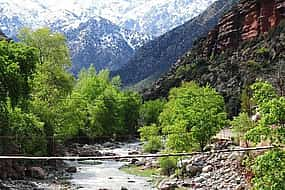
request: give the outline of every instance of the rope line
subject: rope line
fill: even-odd
[[[282,146],[261,146],[263,147],[243,148],[227,149],[215,150],[203,152],[180,153],[157,154],[150,154],[142,155],[140,154],[136,155],[116,156],[91,156],[87,157],[73,156],[53,157],[38,157],[18,156],[0,156],[0,160],[10,159],[15,160],[71,160],[75,161],[82,160],[115,160],[122,159],[143,158],[151,158],[166,157],[187,156],[192,156],[202,154],[210,154],[208,155],[219,153],[238,152],[259,151],[272,149],[276,148],[280,148]]]

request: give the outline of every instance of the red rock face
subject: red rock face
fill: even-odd
[[[257,37],[261,34],[267,34],[270,30],[278,25],[285,17],[285,0],[243,0],[235,7],[221,19],[218,25],[213,31],[209,33],[207,40],[207,50],[205,50],[208,55],[230,48],[237,48],[240,42],[250,40]]]

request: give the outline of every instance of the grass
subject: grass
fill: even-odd
[[[143,177],[148,177],[159,176],[160,174],[158,169],[154,168],[144,169],[141,167],[140,167],[133,165],[129,165],[131,166],[126,166],[121,168],[122,171],[129,174]]]

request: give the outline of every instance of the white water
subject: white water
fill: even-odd
[[[98,190],[100,189],[121,190],[122,187],[126,188],[129,190],[149,190],[156,189],[151,185],[150,178],[140,177],[128,174],[118,169],[127,162],[109,161],[102,161],[102,164],[96,165],[91,165],[89,160],[86,165],[82,162],[78,163],[74,162],[70,163],[72,165],[78,167],[78,172],[73,175],[73,179],[69,181],[74,185],[81,190]],[[131,144],[126,144],[119,147],[121,148],[109,149],[105,149],[105,151],[112,152],[116,153],[120,155],[127,155],[131,151],[137,150],[140,144],[136,143],[133,143]]]

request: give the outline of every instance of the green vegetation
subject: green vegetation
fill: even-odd
[[[207,85],[200,85],[194,82],[185,82],[179,87],[171,89],[167,100],[155,100],[144,102],[138,93],[121,90],[121,81],[119,77],[110,77],[109,71],[105,70],[97,72],[93,66],[82,70],[76,80],[68,71],[71,62],[65,38],[61,34],[52,32],[48,29],[42,29],[35,31],[25,29],[19,35],[20,43],[0,41],[0,154],[6,154],[12,151],[21,154],[39,156],[54,154],[56,144],[81,136],[94,140],[115,139],[140,134],[141,140],[145,142],[144,147],[145,152],[155,153],[159,151],[167,153],[182,152],[190,152],[194,150],[203,151],[205,147],[216,134],[228,124],[225,108],[224,98],[214,89]],[[236,116],[230,123],[240,140],[253,143],[268,142],[277,148],[249,161],[250,168],[254,174],[252,182],[254,189],[276,190],[285,189],[284,183],[285,179],[285,151],[277,147],[285,144],[285,97],[278,94],[282,89],[282,80],[277,91],[273,85],[268,82],[258,81],[248,88],[251,83],[249,78],[242,93],[233,95],[228,103],[234,105],[238,102],[241,103],[241,112],[238,108]],[[177,157],[160,158],[160,169],[144,169],[134,166],[123,168],[125,172],[146,177],[157,175],[161,172],[165,175],[169,175],[175,172],[177,164]],[[177,74],[182,75],[187,72],[205,73],[209,71],[208,64],[204,59],[197,59],[196,65],[179,69]],[[253,122],[250,117],[254,113],[253,106],[261,117]],[[268,53],[268,49],[259,49],[257,53],[262,54]],[[259,64],[255,59],[247,62],[251,65]],[[234,62],[231,72],[236,72]],[[229,109],[230,116],[234,111]],[[214,64],[212,69],[218,69]]]
[[[252,101],[256,103],[258,109],[257,111],[261,114],[261,118],[253,124],[249,119],[246,114],[243,113],[231,123],[241,132],[246,134],[245,136],[247,140],[255,143],[259,143],[263,141],[267,141],[278,146],[284,144],[285,134],[285,101],[284,97],[279,96],[274,88],[269,82],[258,81],[252,85],[251,88],[253,92]],[[277,148],[267,152],[263,155],[259,156],[251,161],[249,166],[252,170],[254,175],[253,181],[253,189],[277,190],[285,188],[284,184],[285,176],[285,155],[285,151]]]
[[[220,131],[227,123],[227,117],[225,111],[223,97],[220,95],[213,89],[208,86],[204,87],[199,87],[196,83],[191,82],[182,84],[182,86],[178,88],[174,88],[170,91],[169,100],[160,116],[160,121],[163,135],[167,135],[166,148],[169,150],[177,152],[189,151],[198,148],[203,152],[203,149],[214,135]]]
[[[66,43],[65,37],[61,34],[52,32],[45,28],[34,31],[27,29],[23,29],[19,35],[20,43],[0,41],[0,57],[1,61],[0,70],[0,107],[1,111],[0,124],[0,136],[12,136],[13,140],[1,138],[1,152],[8,153],[12,146],[20,148],[18,153],[28,155],[53,155],[55,150],[55,143],[61,143],[70,138],[81,136],[94,139],[104,139],[124,137],[128,135],[133,135],[137,133],[138,121],[142,102],[141,98],[137,93],[126,91],[120,91],[121,82],[119,77],[110,78],[109,71],[105,71],[97,72],[92,66],[87,70],[82,70],[77,80],[67,71],[71,64],[69,53]]]
[[[152,168],[144,169],[138,166],[132,165],[128,166],[126,166],[121,168],[121,170],[129,174],[143,177],[148,177],[159,176],[160,174],[159,169],[155,168]]]
[[[254,128],[254,126],[255,124],[247,114],[248,113],[240,113],[239,116],[235,117],[231,122],[232,127],[233,125],[233,130],[236,135],[237,140],[240,141],[246,141],[245,135],[250,129]]]

